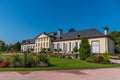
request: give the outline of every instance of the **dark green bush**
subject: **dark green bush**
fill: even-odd
[[[83,37],[81,41],[79,52],[80,60],[86,60],[91,54],[91,49],[90,45],[88,41],[88,38],[87,37]]]
[[[78,48],[76,47],[75,47],[72,49],[74,50],[72,51],[77,53],[78,52]]]
[[[0,55],[0,62],[1,64],[4,60]]]

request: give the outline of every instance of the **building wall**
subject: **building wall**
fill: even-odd
[[[27,49],[31,49],[31,48],[35,50],[35,44],[24,44],[26,45],[21,45],[21,51],[24,51],[22,52],[29,50]]]
[[[96,41],[96,42],[99,42],[99,53],[103,53],[105,52],[108,51],[108,52],[114,52],[114,42],[112,40],[106,37],[103,37],[103,38],[92,38],[87,40],[89,40],[89,43],[91,45],[91,49],[92,49],[92,42],[95,42]],[[80,45],[81,42],[81,40],[59,41],[59,42],[53,42],[54,48],[57,49],[58,47],[57,46],[59,44],[59,48],[61,48],[63,52],[63,49],[65,48],[65,51],[64,52],[69,53],[69,52],[72,52],[74,47],[75,47],[75,43],[78,42],[77,46],[78,48],[80,47],[79,45]],[[71,50],[69,46],[71,42]],[[65,44],[65,47],[63,48],[63,44]],[[106,38],[107,38],[108,41],[106,41]],[[110,49],[108,49],[108,45]],[[109,41],[109,44],[108,44],[108,41]],[[70,50],[69,49],[70,49]]]
[[[48,35],[42,34],[37,38],[35,40],[35,52],[40,52],[42,48],[50,48],[51,43],[51,39]]]
[[[115,45],[113,40],[112,40],[108,38],[108,51],[112,53],[114,53],[114,45]]]

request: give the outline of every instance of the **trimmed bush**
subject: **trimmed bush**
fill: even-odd
[[[74,50],[72,51],[77,53],[78,52],[78,48],[76,47],[75,47],[72,49]]]
[[[86,60],[91,54],[91,49],[90,45],[88,41],[88,38],[87,37],[83,37],[81,41],[79,52],[80,60]]]

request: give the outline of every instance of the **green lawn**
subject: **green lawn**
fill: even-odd
[[[52,66],[50,67],[38,68],[40,67],[30,68],[0,68],[0,71],[29,71],[44,70],[64,70],[79,69],[90,69],[103,68],[107,68],[116,67],[120,66],[120,64],[101,64],[89,63],[84,61],[76,60],[69,59],[55,58],[49,58],[51,63],[52,63]]]

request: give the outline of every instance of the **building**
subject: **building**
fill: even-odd
[[[106,26],[104,29],[104,33],[102,33],[99,31],[95,29],[90,29],[78,31],[72,31],[67,33],[63,33],[61,28],[60,30],[59,28],[58,33],[58,34],[54,32],[50,33],[46,33],[44,32],[38,35],[35,39],[31,40],[27,40],[29,41],[27,42],[26,43],[21,45],[21,49],[22,51],[26,51],[29,48],[33,48],[36,53],[40,52],[42,48],[50,48],[52,52],[55,49],[60,49],[58,48],[62,49],[62,52],[65,53],[70,53],[72,52],[74,47],[77,46],[75,47],[80,48],[81,38],[84,37],[88,37],[89,43],[91,46],[92,51],[90,52],[97,53],[103,53],[107,51],[107,52],[114,53],[114,42],[108,35],[108,29]]]

